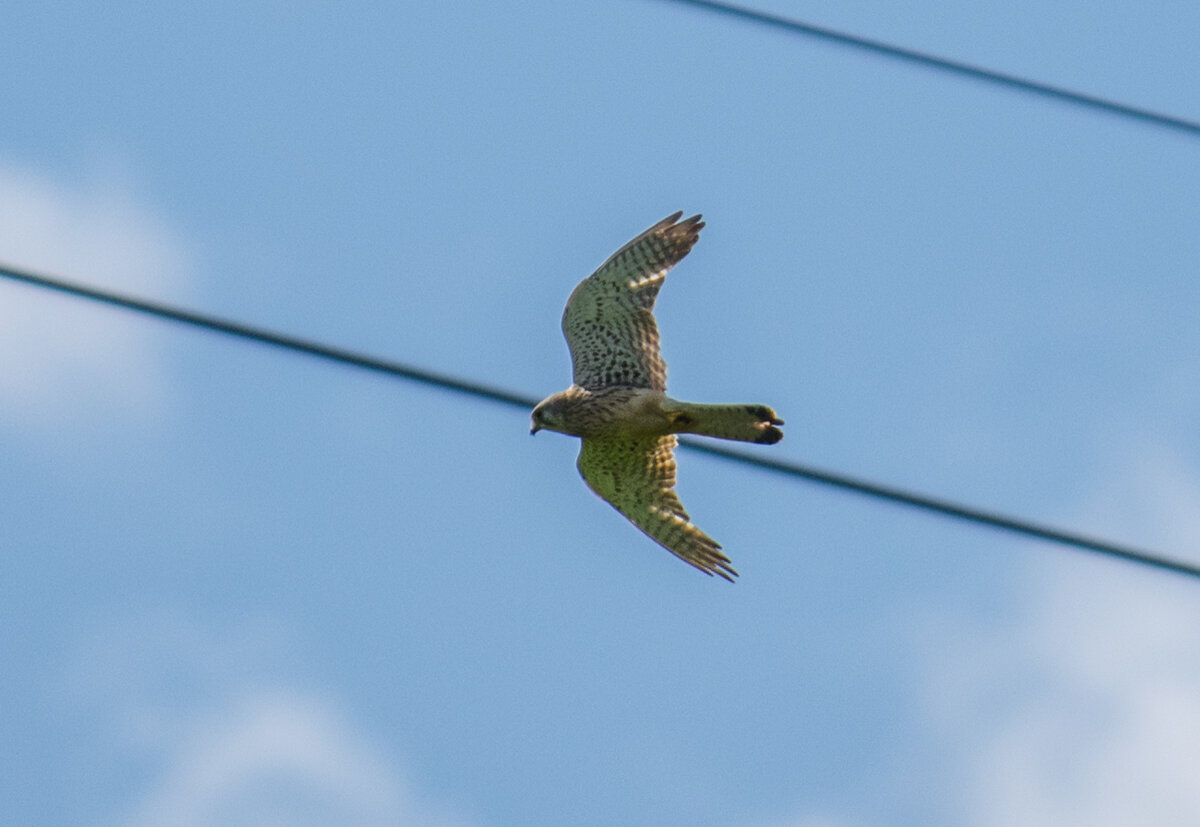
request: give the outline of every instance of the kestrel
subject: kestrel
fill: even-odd
[[[705,405],[676,401],[665,394],[666,366],[660,354],[658,329],[653,313],[654,302],[668,271],[690,251],[704,225],[699,214],[682,221],[680,211],[647,229],[611,256],[596,272],[579,283],[567,301],[561,325],[573,359],[572,386],[541,401],[532,412],[531,433],[545,429],[583,438],[577,467],[587,485],[657,543],[700,571],[732,581],[737,574],[718,544],[692,523],[673,489],[676,482],[676,433],[692,433],[732,440],[772,444],[783,438],[778,426],[784,423],[765,405]]]

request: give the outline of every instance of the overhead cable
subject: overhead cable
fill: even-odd
[[[717,0],[666,0],[676,3],[806,36],[812,37],[884,56],[1050,98],[1188,133],[1193,136],[1200,136],[1200,122],[1106,99],[1101,97],[1009,74],[864,37]]]
[[[113,291],[101,289],[0,264],[0,276],[153,316],[345,364],[528,409],[537,403],[521,395],[488,385],[460,380],[446,375],[297,337]]]

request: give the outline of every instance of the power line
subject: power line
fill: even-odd
[[[749,455],[714,444],[686,439],[680,442],[694,450],[876,498],[1004,530],[1186,575],[1200,578],[1200,565],[1100,539],[1062,530],[1004,514],[869,481],[843,474],[777,459]]]
[[[461,380],[446,375],[297,337],[116,292],[96,288],[0,264],[0,276],[165,319],[337,362],[528,409],[539,401],[495,387]]]
[[[29,284],[207,330],[385,374],[529,410],[539,399],[333,346],[120,293],[105,290],[0,264],[0,276]],[[796,478],[804,479],[875,498],[1007,531],[1189,576],[1200,578],[1200,566],[1167,556],[1039,524],[1030,521],[801,464],[737,451],[707,442],[700,442],[684,437],[681,447]]]
[[[860,36],[855,35],[732,4],[710,0],[667,0],[708,11],[863,50],[888,57],[988,82],[1136,120],[1200,136],[1200,122],[1190,120],[1009,74]]]

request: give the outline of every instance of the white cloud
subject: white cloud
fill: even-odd
[[[114,821],[125,827],[236,827],[240,825],[316,825],[446,827],[468,823],[419,795],[386,749],[371,738],[329,696],[299,687],[281,676],[295,643],[274,624],[246,623],[218,633],[173,616],[155,616],[96,636],[85,646],[69,678],[69,695],[106,734],[101,748],[149,768],[134,780],[133,800],[115,806],[123,814]]]
[[[362,825],[451,825],[453,820],[418,802],[401,775],[382,752],[367,742],[333,705],[311,695],[279,688],[246,693],[193,723],[192,732],[170,748],[160,780],[146,794],[126,823],[130,827],[207,827],[211,825]]]
[[[154,415],[162,405],[164,378],[154,353],[155,326],[124,311],[0,279],[0,405],[6,410],[6,421],[29,431],[49,433],[62,426],[106,418]],[[0,262],[89,284],[169,299],[179,295],[187,265],[179,243],[157,218],[137,203],[116,177],[91,183],[66,183],[0,162]]]
[[[952,822],[985,827],[1016,824],[1101,827],[1132,824],[1200,824],[1200,790],[1194,771],[1200,764],[1200,583],[1107,560],[1088,560],[1067,551],[1040,556],[1029,572],[1028,603],[1015,619],[988,630],[967,619],[944,619],[926,640],[928,721],[933,727],[935,761],[963,792]],[[1105,515],[1101,529],[1116,536],[1136,536],[1139,528],[1146,543],[1183,551],[1200,548],[1200,477],[1169,451],[1152,448],[1094,498],[1086,513]]]
[[[772,822],[764,827],[860,827],[859,823],[847,820],[841,817],[818,815],[807,815],[791,820]]]
[[[921,822],[986,827],[1123,827],[1135,824],[1200,824],[1200,785],[1195,782],[1200,762],[1200,581],[1101,557],[1039,545],[1006,617],[984,620],[973,614],[932,613],[914,620],[913,647],[918,706],[913,711],[926,737],[897,742],[890,771],[882,773],[839,813],[802,813],[794,819],[768,823],[773,827],[915,823],[903,814],[922,813]],[[1180,452],[1152,441],[1133,446],[1129,460],[1080,506],[1076,524],[1090,527],[1099,535],[1129,540],[1200,563],[1200,470],[1189,466]],[[892,814],[864,821],[855,812]]]
[[[1144,579],[1122,584],[1117,577],[1082,578],[1059,572],[1051,578],[1023,626],[1013,633],[1014,640],[991,647],[1007,651],[981,677],[1005,671],[1005,683],[1025,682],[1014,702],[970,705],[965,709],[986,720],[993,715],[993,730],[971,755],[967,781],[973,791],[971,824],[1099,825],[1200,823],[1200,788],[1195,784],[1194,768],[1200,764],[1200,607],[1188,606],[1183,597]],[[994,694],[979,686],[978,699]]]

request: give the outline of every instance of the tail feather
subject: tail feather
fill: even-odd
[[[765,444],[775,444],[783,438],[783,433],[777,426],[785,424],[771,408],[763,405],[709,405],[674,402],[671,412],[675,431],[679,433],[691,433],[724,439]]]

